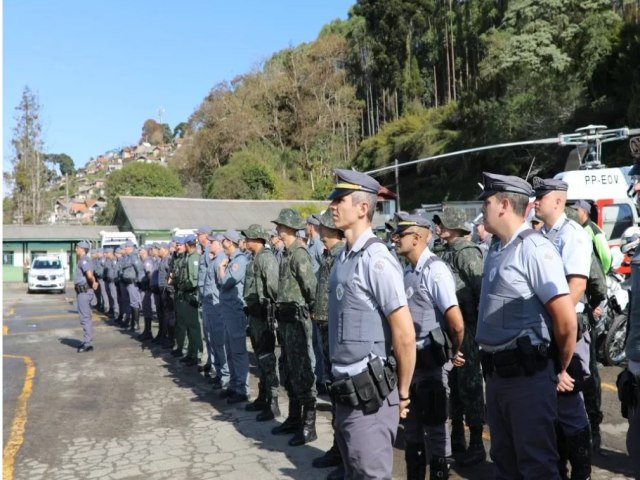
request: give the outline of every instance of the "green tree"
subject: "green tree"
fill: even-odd
[[[278,177],[270,166],[257,158],[253,152],[247,151],[240,151],[233,155],[229,163],[215,171],[207,190],[207,198],[246,199],[278,199],[280,194],[280,183]]]
[[[45,154],[44,159],[48,162],[58,166],[62,176],[68,175],[72,175],[75,173],[75,169],[74,162],[72,158],[66,154],[62,153],[63,154]]]
[[[21,101],[16,108],[15,125],[11,142],[14,152],[12,160],[13,167],[12,178],[14,183],[13,198],[17,221],[24,223],[40,223],[44,211],[43,192],[50,173],[45,164],[42,149],[42,143],[40,117],[40,106],[37,95],[26,86],[23,91]]]
[[[119,196],[123,195],[128,196],[171,197],[179,195],[184,191],[178,175],[172,169],[150,164],[136,162],[130,164],[108,176],[105,187],[105,192],[107,200],[107,206],[101,215],[99,222],[104,224],[110,222],[115,211],[116,202]]]

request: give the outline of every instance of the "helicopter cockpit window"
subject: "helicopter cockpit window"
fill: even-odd
[[[620,238],[625,230],[629,227],[633,225],[633,216],[631,208],[628,204],[615,204],[603,206],[603,229],[607,239],[613,239]]]

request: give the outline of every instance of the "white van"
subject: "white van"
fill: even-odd
[[[41,255],[34,258],[31,265],[28,276],[28,293],[39,291],[56,291],[59,293],[65,293],[65,272],[64,265],[59,255]]]
[[[131,232],[118,232],[100,231],[101,239],[101,248],[115,248],[120,246],[124,243],[130,240],[137,246],[138,244],[136,236]]]

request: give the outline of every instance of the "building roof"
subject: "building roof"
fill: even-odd
[[[145,231],[169,231],[175,228],[194,229],[201,225],[210,225],[214,230],[243,229],[252,224],[259,224],[265,227],[273,227],[272,220],[276,219],[281,208],[293,208],[301,206],[316,205],[319,211],[328,207],[328,201],[284,200],[242,200],[159,197],[142,197],[120,196],[117,203],[116,210],[112,223],[119,226],[122,231],[132,230],[137,233]],[[374,224],[383,223],[386,221],[376,213]]]
[[[175,228],[183,228],[194,229],[201,225],[209,225],[216,230],[241,229],[255,223],[265,226],[272,225],[270,221],[277,218],[278,214],[282,208],[310,205],[317,205],[319,209],[326,208],[328,202],[320,201],[288,200],[239,200],[205,199],[162,197],[143,197],[121,196],[118,200],[113,222],[126,231],[130,229],[135,232],[148,231],[169,231]]]
[[[38,241],[73,241],[85,239],[88,240],[95,240],[100,239],[100,231],[118,231],[118,226],[92,226],[70,225],[19,225],[7,224],[3,226],[3,242]]]

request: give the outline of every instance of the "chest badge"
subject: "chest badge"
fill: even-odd
[[[342,300],[342,299],[344,295],[344,288],[342,284],[338,284],[338,285],[336,288],[336,296],[339,301]]]

